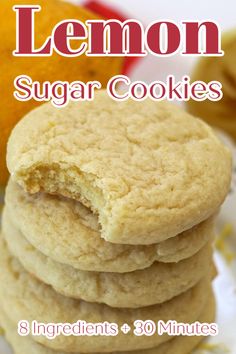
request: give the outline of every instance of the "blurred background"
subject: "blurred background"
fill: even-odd
[[[149,24],[151,21],[163,19],[167,19],[176,21],[191,20],[213,20],[218,22],[222,30],[228,30],[236,26],[236,2],[233,0],[228,0],[224,1],[220,0],[202,0],[194,1],[184,0],[172,1],[150,0],[101,0],[96,3],[111,7],[119,13],[123,13],[128,18],[135,18],[141,21],[145,24]],[[150,82],[156,78],[163,80],[171,73],[176,76],[176,79],[180,79],[184,74],[189,74],[196,58],[176,56],[164,58],[157,58],[150,55],[141,60],[131,73],[131,78],[140,79]],[[85,5],[90,1],[82,0],[71,0],[73,3]]]

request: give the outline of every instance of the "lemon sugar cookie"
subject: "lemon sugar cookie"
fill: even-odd
[[[236,140],[236,117],[235,113],[236,95],[235,85],[236,75],[235,65],[236,51],[236,29],[234,28],[222,34],[222,48],[224,51],[224,56],[216,57],[206,57],[198,59],[191,76],[192,81],[199,80],[203,80],[209,82],[215,80],[219,81],[222,85],[223,96],[221,100],[214,102],[207,100],[198,102],[198,101],[191,100],[186,103],[186,107],[190,113],[200,117],[207,121],[211,125],[224,130]]]
[[[123,273],[146,268],[152,265],[155,261],[166,262],[177,262],[183,259],[191,257],[199,251],[214,235],[214,218],[211,218],[192,228],[174,237],[157,244],[149,245],[120,245],[107,242],[101,238],[97,217],[87,208],[86,208],[79,202],[56,196],[51,196],[42,192],[31,196],[10,179],[6,191],[6,195],[5,199],[7,211],[12,221],[30,243],[43,254],[51,258],[55,261],[69,265],[80,270]]]
[[[65,108],[58,110],[49,103],[44,105],[28,114],[13,130],[8,145],[7,161],[8,167],[14,181],[20,184],[28,193],[37,193],[43,191],[52,194],[59,194],[80,201],[98,215],[98,220],[101,227],[101,234],[104,239],[113,243],[124,244],[149,244],[158,243],[189,229],[210,217],[223,202],[229,188],[231,176],[231,154],[218,139],[210,127],[200,120],[193,117],[175,105],[164,102],[155,102],[151,100],[140,102],[133,101],[117,102],[111,99],[105,91],[99,91],[92,102],[71,103]]]
[[[178,296],[162,304],[135,309],[122,309],[112,308],[105,305],[92,303],[76,300],[62,296],[57,293],[50,287],[42,283],[25,271],[18,261],[11,256],[4,242],[1,237],[0,245],[1,249],[0,266],[5,271],[0,273],[0,295],[1,303],[9,318],[15,325],[23,319],[27,320],[31,322],[35,320],[41,323],[76,323],[78,319],[83,320],[89,323],[98,323],[106,321],[120,325],[127,323],[132,327],[133,322],[138,319],[143,320],[151,319],[155,322],[162,320],[165,322],[173,318],[178,322],[191,323],[196,321],[204,309],[208,299],[212,293],[210,282],[212,271],[211,267],[208,274],[197,285]],[[92,341],[89,336],[66,336],[60,335],[54,339],[48,339],[44,336],[37,336],[32,337],[35,341],[55,350],[59,351],[88,353],[99,352],[123,351],[147,349],[161,344],[168,341],[168,335],[165,334],[161,336],[157,335],[149,337],[144,336],[136,337],[131,331],[125,335],[121,332],[116,336],[95,336]]]
[[[70,353],[55,351],[35,342],[29,337],[22,337],[18,336],[16,332],[16,328],[12,321],[10,321],[6,314],[0,308],[0,323],[4,329],[6,338],[12,346],[15,354],[29,353],[40,354],[72,354]],[[156,347],[144,350],[128,351],[122,351],[122,354],[189,354],[204,338],[200,336],[179,336],[168,341]],[[200,316],[198,317],[198,321],[202,323],[210,323],[214,321],[215,313],[215,304],[214,297],[210,296],[208,302]],[[119,354],[119,352],[113,352],[113,354]],[[77,352],[76,354],[82,354]]]
[[[104,303],[112,307],[127,308],[137,308],[165,302],[189,289],[195,285],[204,277],[206,270],[211,267],[212,261],[212,248],[211,241],[193,256],[177,263],[164,263],[156,262],[151,266],[142,270],[125,273],[105,273],[82,271],[55,261],[45,256],[39,251],[29,244],[22,234],[14,226],[8,214],[4,212],[2,221],[4,238],[8,245],[10,252],[16,257],[26,270],[45,283],[52,286],[57,292],[65,296],[84,300],[90,302]]]

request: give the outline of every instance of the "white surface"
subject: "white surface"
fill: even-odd
[[[195,2],[187,0],[170,1],[150,0],[142,1],[136,0],[107,0],[107,3],[112,4],[123,10],[129,17],[135,17],[147,24],[152,20],[165,19],[170,19],[178,21],[200,19],[210,19],[218,21],[222,29],[227,29],[232,27],[236,27],[236,4],[235,0],[228,0],[224,1],[220,0],[199,0]],[[231,265],[227,264],[222,256],[217,252],[215,256],[219,273],[215,283],[215,290],[218,306],[218,322],[220,334],[216,337],[209,340],[221,346],[212,353],[217,354],[236,354],[236,261]],[[170,74],[174,74],[179,80],[184,74],[188,74],[192,66],[194,59],[177,56],[163,59],[159,59],[153,56],[149,56],[140,62],[133,72],[130,78],[141,79],[149,82],[156,79],[163,80]],[[219,231],[225,223],[232,223],[234,228],[234,234],[228,241],[232,251],[236,252],[236,217],[236,173],[235,171],[233,187],[234,191],[227,199],[221,211],[218,222]],[[9,354],[11,353],[4,340],[0,338],[0,354]],[[210,353],[210,351],[201,351],[201,354]],[[76,3],[80,3],[83,1],[71,0]],[[236,151],[234,147],[235,162],[236,160]],[[30,353],[21,353],[24,354],[32,354]]]

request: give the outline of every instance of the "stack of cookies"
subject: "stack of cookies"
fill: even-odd
[[[16,354],[29,353],[40,354],[132,352],[146,354],[188,354],[202,340],[202,336],[170,336],[166,334],[136,335],[140,329],[135,320],[158,322],[172,320],[183,323],[210,322],[214,320],[215,307],[211,284],[214,273],[212,258],[212,243],[214,231],[214,219],[229,189],[231,173],[231,155],[206,124],[167,102],[158,103],[148,100],[141,102],[127,101],[119,103],[114,101],[102,90],[92,102],[71,103],[65,108],[59,110],[47,104],[31,112],[14,129],[8,145],[8,167],[11,175],[6,192],[5,207],[2,220],[0,290],[1,305],[0,320],[7,338],[12,345]],[[30,335],[22,337],[17,334],[17,324],[22,320],[55,324],[77,332],[73,335],[48,332],[37,336]],[[89,336],[82,335],[82,327],[72,327],[79,320],[91,325],[104,323],[109,327],[104,335]],[[118,332],[115,336],[110,324],[117,324]]]

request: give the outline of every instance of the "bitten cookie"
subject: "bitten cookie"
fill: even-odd
[[[101,238],[97,217],[80,203],[66,198],[62,198],[41,193],[31,196],[26,193],[17,184],[10,180],[6,190],[6,200],[7,211],[16,227],[33,246],[41,252],[55,261],[60,262],[81,270],[123,273],[146,268],[152,265],[155,261],[168,262],[176,262],[194,255],[212,238],[214,233],[213,226],[214,217],[209,219],[191,229],[158,244],[138,246],[112,244]]]
[[[37,354],[73,354],[71,353],[61,352],[55,351],[39,344],[34,341],[29,337],[21,337],[17,334],[16,330],[16,326],[9,319],[2,309],[0,309],[0,323],[4,330],[6,338],[12,346],[14,350],[14,354],[30,353]],[[122,354],[189,354],[193,351],[192,350],[204,339],[200,336],[195,336],[191,337],[187,336],[179,336],[164,343],[156,347],[144,350],[130,351],[122,351]],[[214,321],[215,313],[215,304],[214,297],[212,296],[208,298],[208,302],[198,320],[199,322],[204,323],[210,323]],[[111,354],[118,354],[121,352],[114,352]],[[77,352],[76,354],[81,354]]]
[[[117,102],[111,99],[105,91],[99,91],[94,101],[88,102],[71,103],[65,108],[58,110],[49,103],[29,113],[16,127],[13,131],[8,144],[7,162],[12,178],[30,193],[36,193],[41,190],[53,194],[58,194],[78,200],[98,214],[102,237],[108,241],[121,244],[150,244],[160,242],[191,228],[211,216],[222,203],[228,191],[231,177],[231,154],[214,134],[211,128],[201,121],[192,117],[177,106],[164,102],[156,102],[149,100],[138,102],[130,100],[123,102]]]
[[[202,312],[207,302],[208,297],[213,295],[210,284],[211,272],[209,268],[209,274],[194,287],[182,294],[162,304],[136,309],[118,309],[99,304],[85,302],[64,297],[55,292],[52,288],[40,282],[23,269],[19,262],[10,255],[1,237],[0,245],[1,250],[0,267],[5,271],[0,273],[0,297],[2,305],[10,319],[15,325],[23,319],[30,321],[36,320],[41,323],[76,323],[78,319],[93,323],[100,323],[105,321],[116,323],[120,326],[127,322],[133,330],[133,322],[138,319],[143,320],[150,319],[157,323],[160,320],[167,321],[174,318],[178,322],[182,322],[191,323],[197,320]],[[100,352],[123,351],[148,349],[168,341],[169,337],[165,334],[161,336],[157,334],[150,337],[147,336],[135,337],[132,330],[128,334],[124,334],[120,331],[117,336],[94,336],[92,341],[89,336],[66,336],[60,335],[54,339],[48,339],[43,336],[31,337],[36,341],[52,349],[60,351],[85,353]]]
[[[9,216],[4,212],[2,221],[4,233],[4,237],[7,242],[10,252],[17,258],[27,271],[34,275],[39,279],[52,287],[62,295],[91,302],[104,303],[112,307],[125,308],[134,308],[152,305],[164,302],[184,292],[198,283],[212,263],[212,247],[211,242],[192,257],[177,263],[164,263],[156,262],[147,269],[122,274],[118,273],[105,273],[82,271],[55,261],[45,256],[39,251],[29,244],[22,234],[15,228]]]

